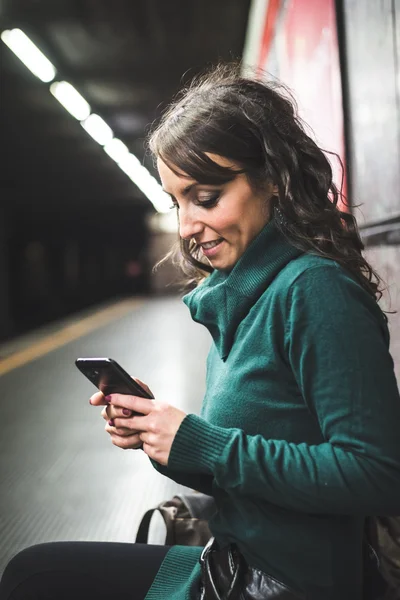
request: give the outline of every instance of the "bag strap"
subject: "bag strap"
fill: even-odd
[[[160,505],[156,508],[150,509],[145,513],[139,525],[135,541],[137,543],[148,544],[148,540],[150,524],[153,515],[155,511],[159,512],[163,518],[167,531],[166,536],[165,545],[173,545],[175,542],[174,537],[173,522],[176,512],[176,507],[165,507]]]
[[[148,544],[148,538],[150,522],[154,512],[159,509],[154,508],[147,511],[142,518],[136,536],[135,543],[141,543]]]

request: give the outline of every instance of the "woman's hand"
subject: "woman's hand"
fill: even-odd
[[[105,406],[100,415],[106,420],[105,431],[110,434],[112,443],[124,449],[138,449],[142,448],[143,444],[139,437],[138,432],[133,430],[124,423],[122,427],[115,428],[114,418],[126,419],[132,416],[132,411],[128,409],[117,406],[111,406],[109,399],[111,397],[105,397],[101,392],[97,392],[89,400],[90,404],[97,406]],[[138,379],[133,377],[134,380],[153,396],[149,387]]]
[[[115,394],[105,397],[100,392],[91,396],[90,403],[94,405],[106,405],[102,412],[103,418],[107,420],[106,431],[110,434],[113,444],[123,449],[136,449],[142,446],[145,453],[151,458],[162,465],[167,465],[172,444],[176,434],[186,414],[182,411],[170,405],[153,400],[122,394]],[[147,386],[137,380],[140,385],[149,390]]]

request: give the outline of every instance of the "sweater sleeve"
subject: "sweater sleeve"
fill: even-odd
[[[200,473],[196,472],[190,473],[186,471],[175,471],[168,467],[164,466],[152,459],[150,461],[155,469],[161,474],[171,479],[177,483],[210,496],[213,496],[212,485],[214,477],[209,474]]]
[[[285,345],[288,359],[306,404],[319,423],[324,442],[314,445],[262,438],[259,434],[252,436],[239,429],[226,429],[212,424],[194,415],[188,415],[181,424],[172,446],[169,465],[173,469],[212,474],[217,485],[229,492],[260,498],[289,509],[313,513],[358,514],[400,514],[400,400],[388,345],[388,331],[380,309],[364,290],[336,264],[314,267],[303,272],[293,284],[288,295],[285,319],[287,326]]]

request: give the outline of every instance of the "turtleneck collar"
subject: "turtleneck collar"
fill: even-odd
[[[261,231],[251,243],[230,272],[216,270],[202,283],[195,289],[183,298],[184,303],[188,306],[193,320],[206,326],[211,334],[219,354],[223,360],[227,358],[233,343],[237,328],[253,306],[279,272],[293,259],[303,252],[290,244],[277,228],[273,218]]]

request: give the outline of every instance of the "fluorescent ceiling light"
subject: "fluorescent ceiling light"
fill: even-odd
[[[67,82],[64,81],[60,82],[55,82],[50,85],[50,91],[54,97],[58,100],[71,115],[80,121],[85,120],[90,114],[90,106],[87,102],[72,85]]]
[[[80,123],[82,126],[93,139],[101,145],[104,146],[108,144],[112,140],[113,136],[113,132],[109,126],[105,122],[101,117],[95,114],[92,114]]]
[[[120,168],[125,172],[132,181],[134,181],[136,174],[141,170],[142,166],[138,158],[131,153],[127,154],[129,155],[124,156],[122,160],[119,163]]]
[[[1,39],[16,55],[32,73],[44,82],[49,82],[53,80],[56,74],[56,70],[54,66],[21,29],[13,29],[11,30],[6,30],[1,33]]]
[[[164,213],[168,212],[171,203],[169,197],[162,189],[157,181],[133,154],[129,153],[119,164],[120,168],[126,173],[131,180],[144,194],[152,203],[158,212]]]
[[[159,189],[153,192],[149,198],[157,212],[162,213],[166,213],[170,212],[171,201],[168,195],[163,192],[161,186],[157,184]]]
[[[114,138],[104,146],[105,152],[118,164],[125,159],[129,155],[129,151],[126,145],[120,140],[116,138]]]
[[[169,209],[169,198],[157,181],[133,154],[129,153],[127,146],[120,140],[113,137],[113,131],[101,117],[95,114],[90,114],[91,109],[89,104],[69,82],[61,81],[50,84],[50,92],[71,115],[81,122],[82,126],[93,139],[104,147],[105,152],[112,158],[152,203],[159,213],[167,213]],[[4,30],[1,34],[2,40],[34,74],[44,82],[51,82],[56,74],[56,69],[52,64],[27,36],[21,29]]]
[[[163,190],[155,178],[151,176],[145,167],[142,167],[142,170],[136,173],[134,179],[132,179],[136,186],[148,197],[158,212],[165,213],[169,211],[171,202],[169,197]]]

